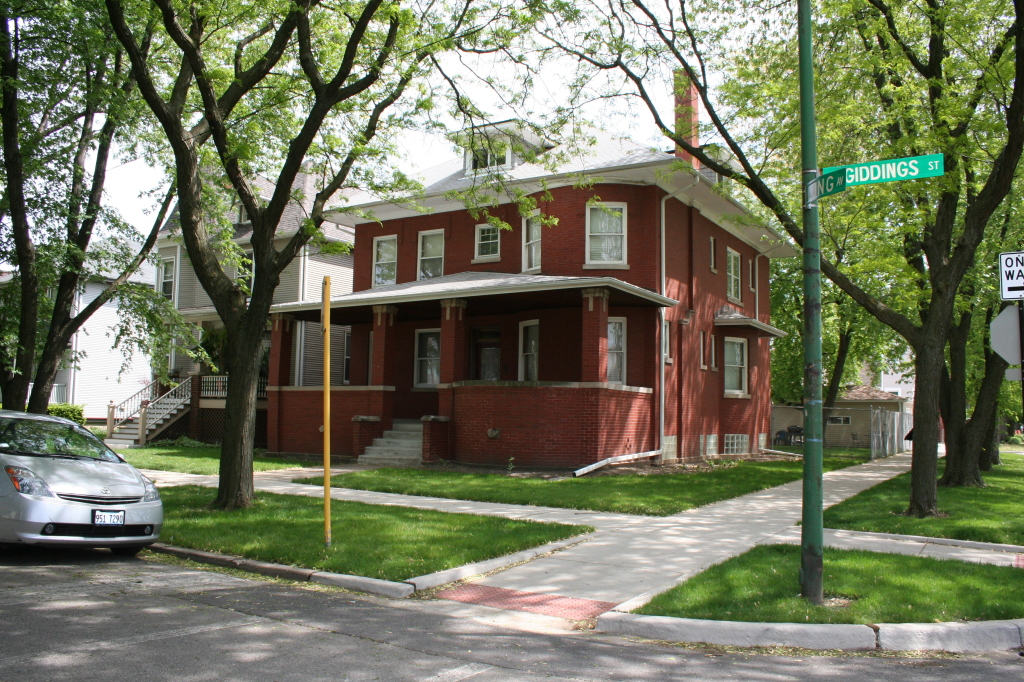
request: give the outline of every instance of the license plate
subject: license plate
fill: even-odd
[[[125,511],[99,510],[93,510],[93,524],[99,526],[115,526],[124,525],[125,521]]]

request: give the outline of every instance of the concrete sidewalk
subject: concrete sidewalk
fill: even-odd
[[[590,541],[494,574],[473,583],[493,589],[491,597],[506,590],[510,597],[509,608],[516,608],[512,595],[551,595],[616,604],[619,611],[638,607],[655,595],[717,563],[744,552],[759,543],[790,540],[784,534],[800,520],[802,483],[794,482],[665,517],[651,517],[523,505],[477,502],[346,489],[332,489],[332,499],[550,522],[591,525],[599,530]],[[825,506],[830,506],[910,469],[909,453],[825,473]],[[320,474],[319,468],[258,472],[254,477],[257,491],[321,497],[322,487],[292,483],[291,479]],[[157,471],[145,471],[160,485],[216,485],[217,477]]]

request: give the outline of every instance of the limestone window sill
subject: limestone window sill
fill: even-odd
[[[630,270],[630,264],[617,263],[586,263],[581,268],[585,270]]]
[[[748,399],[748,400],[752,398],[751,394],[734,391],[726,391],[723,395],[724,398],[729,399]]]
[[[471,264],[475,264],[496,263],[501,261],[500,256],[487,256],[485,257],[475,258],[471,260]]]

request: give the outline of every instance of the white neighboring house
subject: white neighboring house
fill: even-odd
[[[68,349],[80,355],[77,369],[65,364],[57,371],[49,402],[83,404],[86,419],[106,421],[108,404],[111,400],[118,404],[139,391],[153,380],[150,359],[141,353],[131,353],[126,371],[120,374],[125,358],[119,349],[114,348],[114,329],[118,320],[118,301],[114,298],[98,309],[72,338]],[[87,282],[76,298],[75,308],[76,312],[102,292],[110,281]],[[152,286],[155,276],[155,267],[145,261],[132,277],[131,281]],[[0,286],[12,278],[12,272],[0,272]]]
[[[130,363],[125,372],[121,373],[125,358],[120,349],[114,348],[114,329],[118,320],[118,304],[115,296],[99,308],[73,337],[68,349],[80,355],[77,368],[63,367],[57,372],[50,402],[66,402],[83,405],[85,417],[91,420],[107,420],[107,404],[111,401],[118,404],[139,391],[152,380],[151,360],[142,353],[134,352],[128,358]],[[108,282],[88,282],[76,300],[76,311],[80,309],[104,290]],[[145,261],[130,281],[152,285],[155,277],[155,267]]]

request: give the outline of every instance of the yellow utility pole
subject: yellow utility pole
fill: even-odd
[[[331,291],[330,276],[325,276],[323,281],[322,298],[323,371],[323,475],[324,527],[325,547],[330,548],[332,539],[331,528],[330,455],[331,439],[330,378],[330,295]]]

